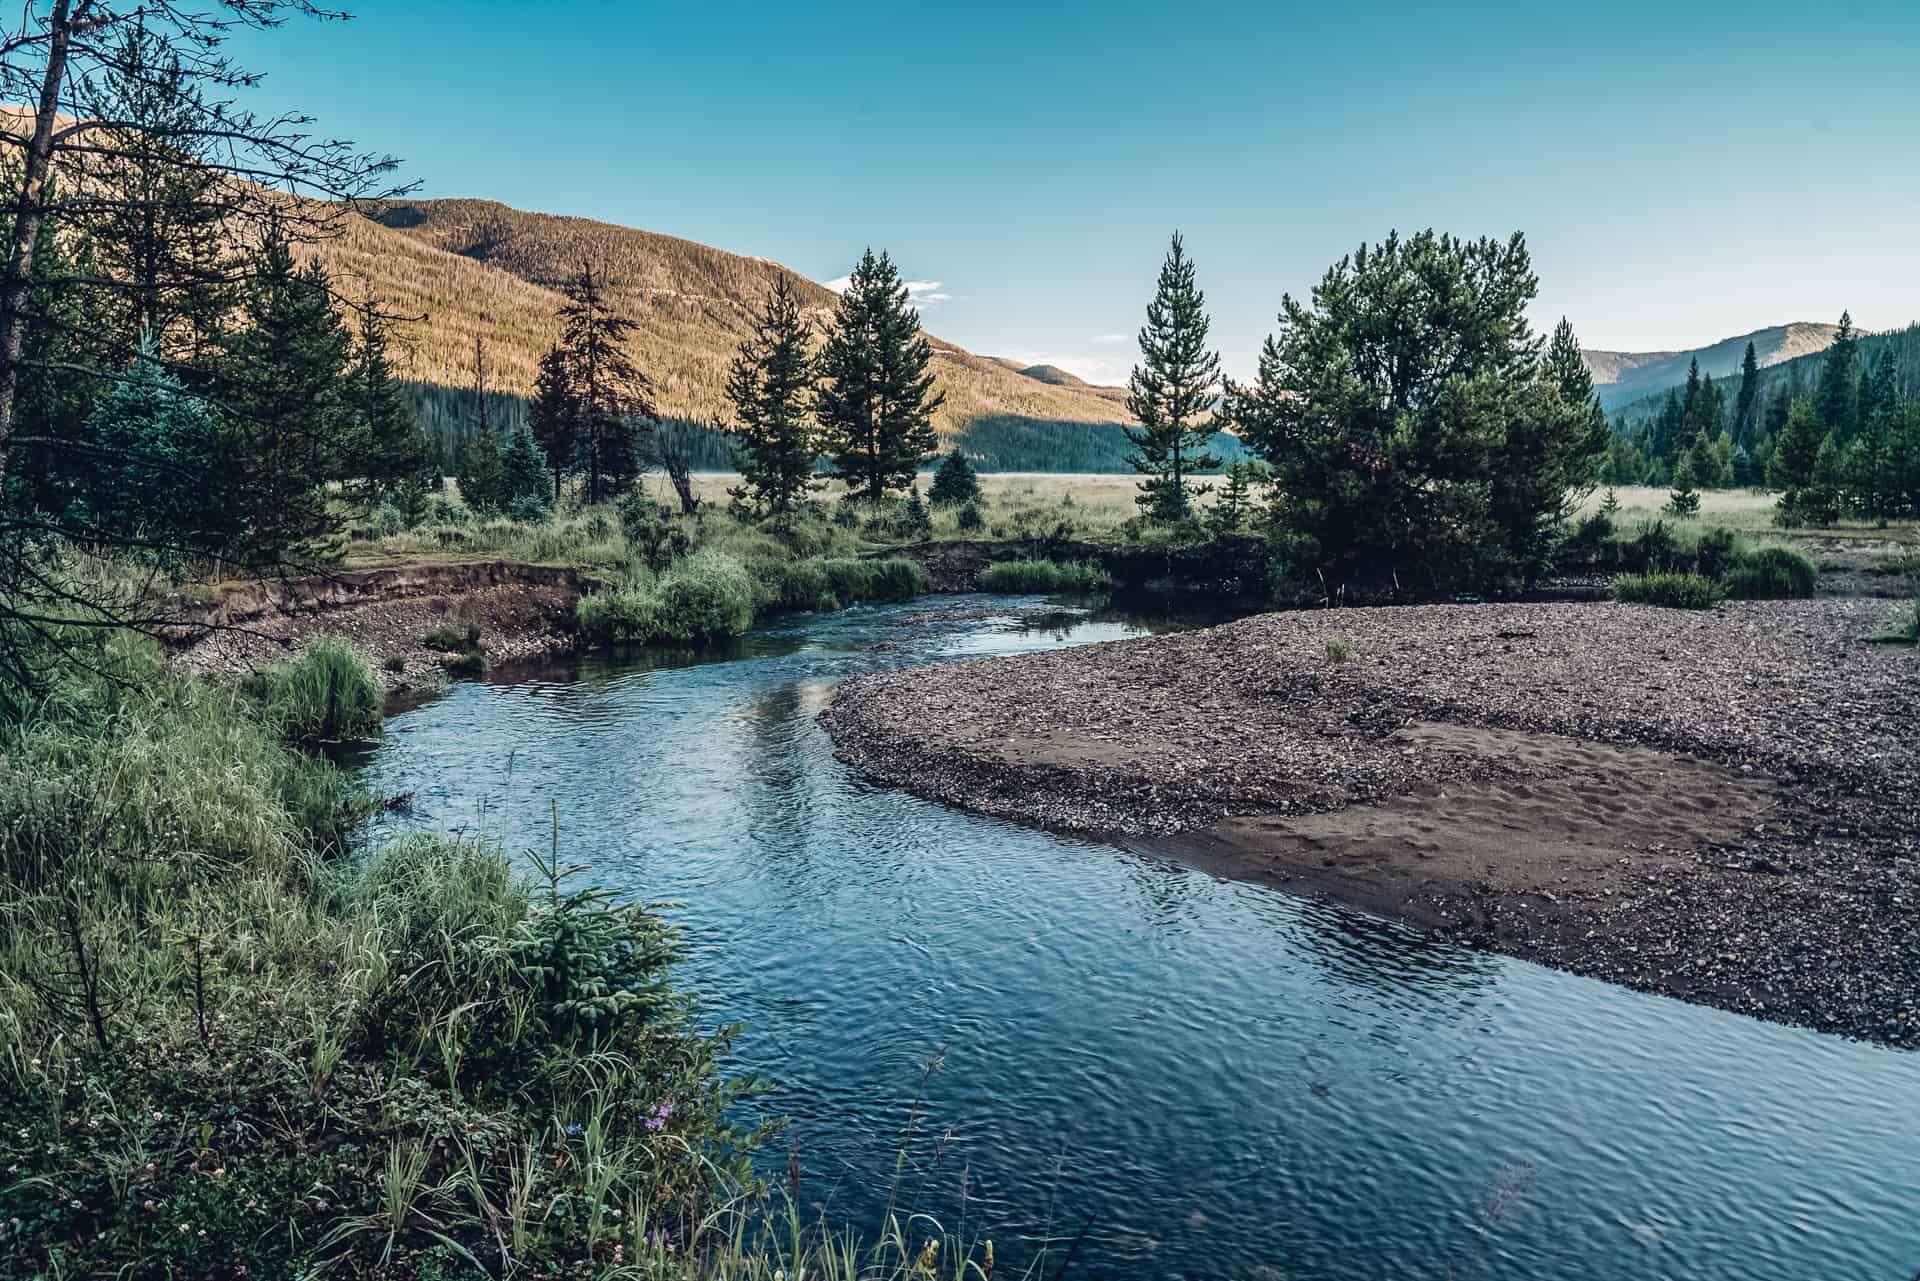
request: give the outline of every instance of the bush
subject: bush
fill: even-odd
[[[959,530],[965,532],[974,532],[985,528],[986,521],[980,505],[976,502],[970,501],[961,506],[956,514],[956,525]]]
[[[1798,551],[1783,547],[1766,547],[1742,554],[1735,559],[1726,577],[1725,586],[1728,596],[1740,599],[1792,599],[1813,597],[1819,572],[1814,562]]]
[[[1111,577],[1104,568],[1091,561],[1059,562],[1043,559],[1025,559],[998,562],[987,567],[980,577],[980,586],[984,591],[1019,594],[1094,594],[1106,591],[1111,585]]]
[[[478,648],[481,632],[480,624],[468,621],[464,625],[451,621],[422,638],[423,647],[440,652],[453,653],[471,650]]]
[[[429,507],[428,523],[437,525],[456,526],[464,526],[471,522],[472,514],[468,508],[445,497],[435,497]]]
[[[1696,571],[1703,576],[1716,579],[1723,578],[1734,565],[1739,548],[1739,539],[1733,531],[1724,527],[1714,527],[1701,534],[1696,546],[1694,561]]]
[[[543,492],[539,494],[524,494],[511,500],[508,510],[509,517],[516,523],[536,526],[544,524],[551,518],[551,505]]]
[[[961,450],[956,446],[943,459],[936,471],[927,497],[933,506],[956,506],[973,502],[979,498],[980,488],[974,468]]]
[[[312,643],[296,660],[262,671],[255,681],[267,719],[287,739],[308,743],[341,742],[374,738],[379,736],[384,695],[378,680],[358,653],[347,642],[333,638],[322,638]]]
[[[721,553],[703,551],[683,562],[659,581],[658,633],[662,638],[698,644],[741,634],[751,627],[754,614],[754,583],[738,560]]]
[[[686,554],[690,546],[689,536],[667,508],[639,494],[632,494],[622,500],[618,508],[622,532],[631,553],[653,572],[659,573],[675,560]]]
[[[442,660],[442,668],[449,676],[464,677],[477,677],[485,674],[488,668],[488,661],[485,654],[477,650],[472,650],[452,655]]]
[[[1614,583],[1615,597],[1622,602],[1688,609],[1709,609],[1722,598],[1719,584],[1699,574],[1663,571],[1620,576]]]
[[[659,633],[660,602],[651,582],[639,585],[630,585],[583,596],[576,607],[576,624],[591,641],[600,644],[638,644],[654,639]]]

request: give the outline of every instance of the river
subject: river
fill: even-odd
[[[1006,1276],[1046,1255],[1049,1278],[1075,1245],[1069,1276],[1757,1281],[1909,1280],[1920,1267],[1920,1058],[1672,1001],[1425,939],[1395,924],[1213,876],[1160,858],[963,814],[865,783],[837,761],[815,718],[841,679],[880,668],[1115,639],[1145,630],[1138,620],[1060,617],[1032,627],[1007,616],[1038,601],[952,597],[796,618],[753,632],[726,656],[655,654],[578,661],[469,684],[396,716],[361,772],[383,791],[415,793],[410,823],[544,847],[556,799],[564,854],[635,897],[674,900],[694,950],[685,972],[715,1021],[744,1021],[739,1058],[777,1083],[760,1105],[792,1119],[775,1164],[797,1144],[804,1200],[837,1223],[871,1233],[890,1199],[968,1237],[992,1236]]]

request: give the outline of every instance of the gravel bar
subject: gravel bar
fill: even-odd
[[[1304,611],[1262,615],[1206,630],[868,675],[843,684],[823,718],[843,758],[875,779],[972,811],[1169,852],[1221,873],[1346,902],[1479,946],[1646,990],[1905,1047],[1920,1043],[1920,651],[1864,641],[1894,616],[1887,601],[1737,602],[1699,613],[1619,604],[1505,604]]]

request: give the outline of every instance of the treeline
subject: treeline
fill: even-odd
[[[1639,401],[1618,414],[1601,477],[1609,484],[1671,485],[1683,503],[1695,488],[1766,486],[1783,490],[1782,516],[1791,521],[1828,525],[1845,513],[1882,520],[1920,512],[1920,325],[1890,334],[1861,337],[1846,314],[1829,349],[1762,370],[1749,343],[1740,377],[1720,385],[1693,366],[1686,384],[1653,401]]]

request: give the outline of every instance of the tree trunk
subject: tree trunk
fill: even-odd
[[[70,0],[57,0],[48,19],[49,40],[47,62],[32,136],[28,144],[4,283],[0,285],[0,511],[4,511],[8,458],[24,340],[27,301],[33,285],[34,249],[45,214],[46,191],[50,174],[59,91],[66,74],[70,29]]]

